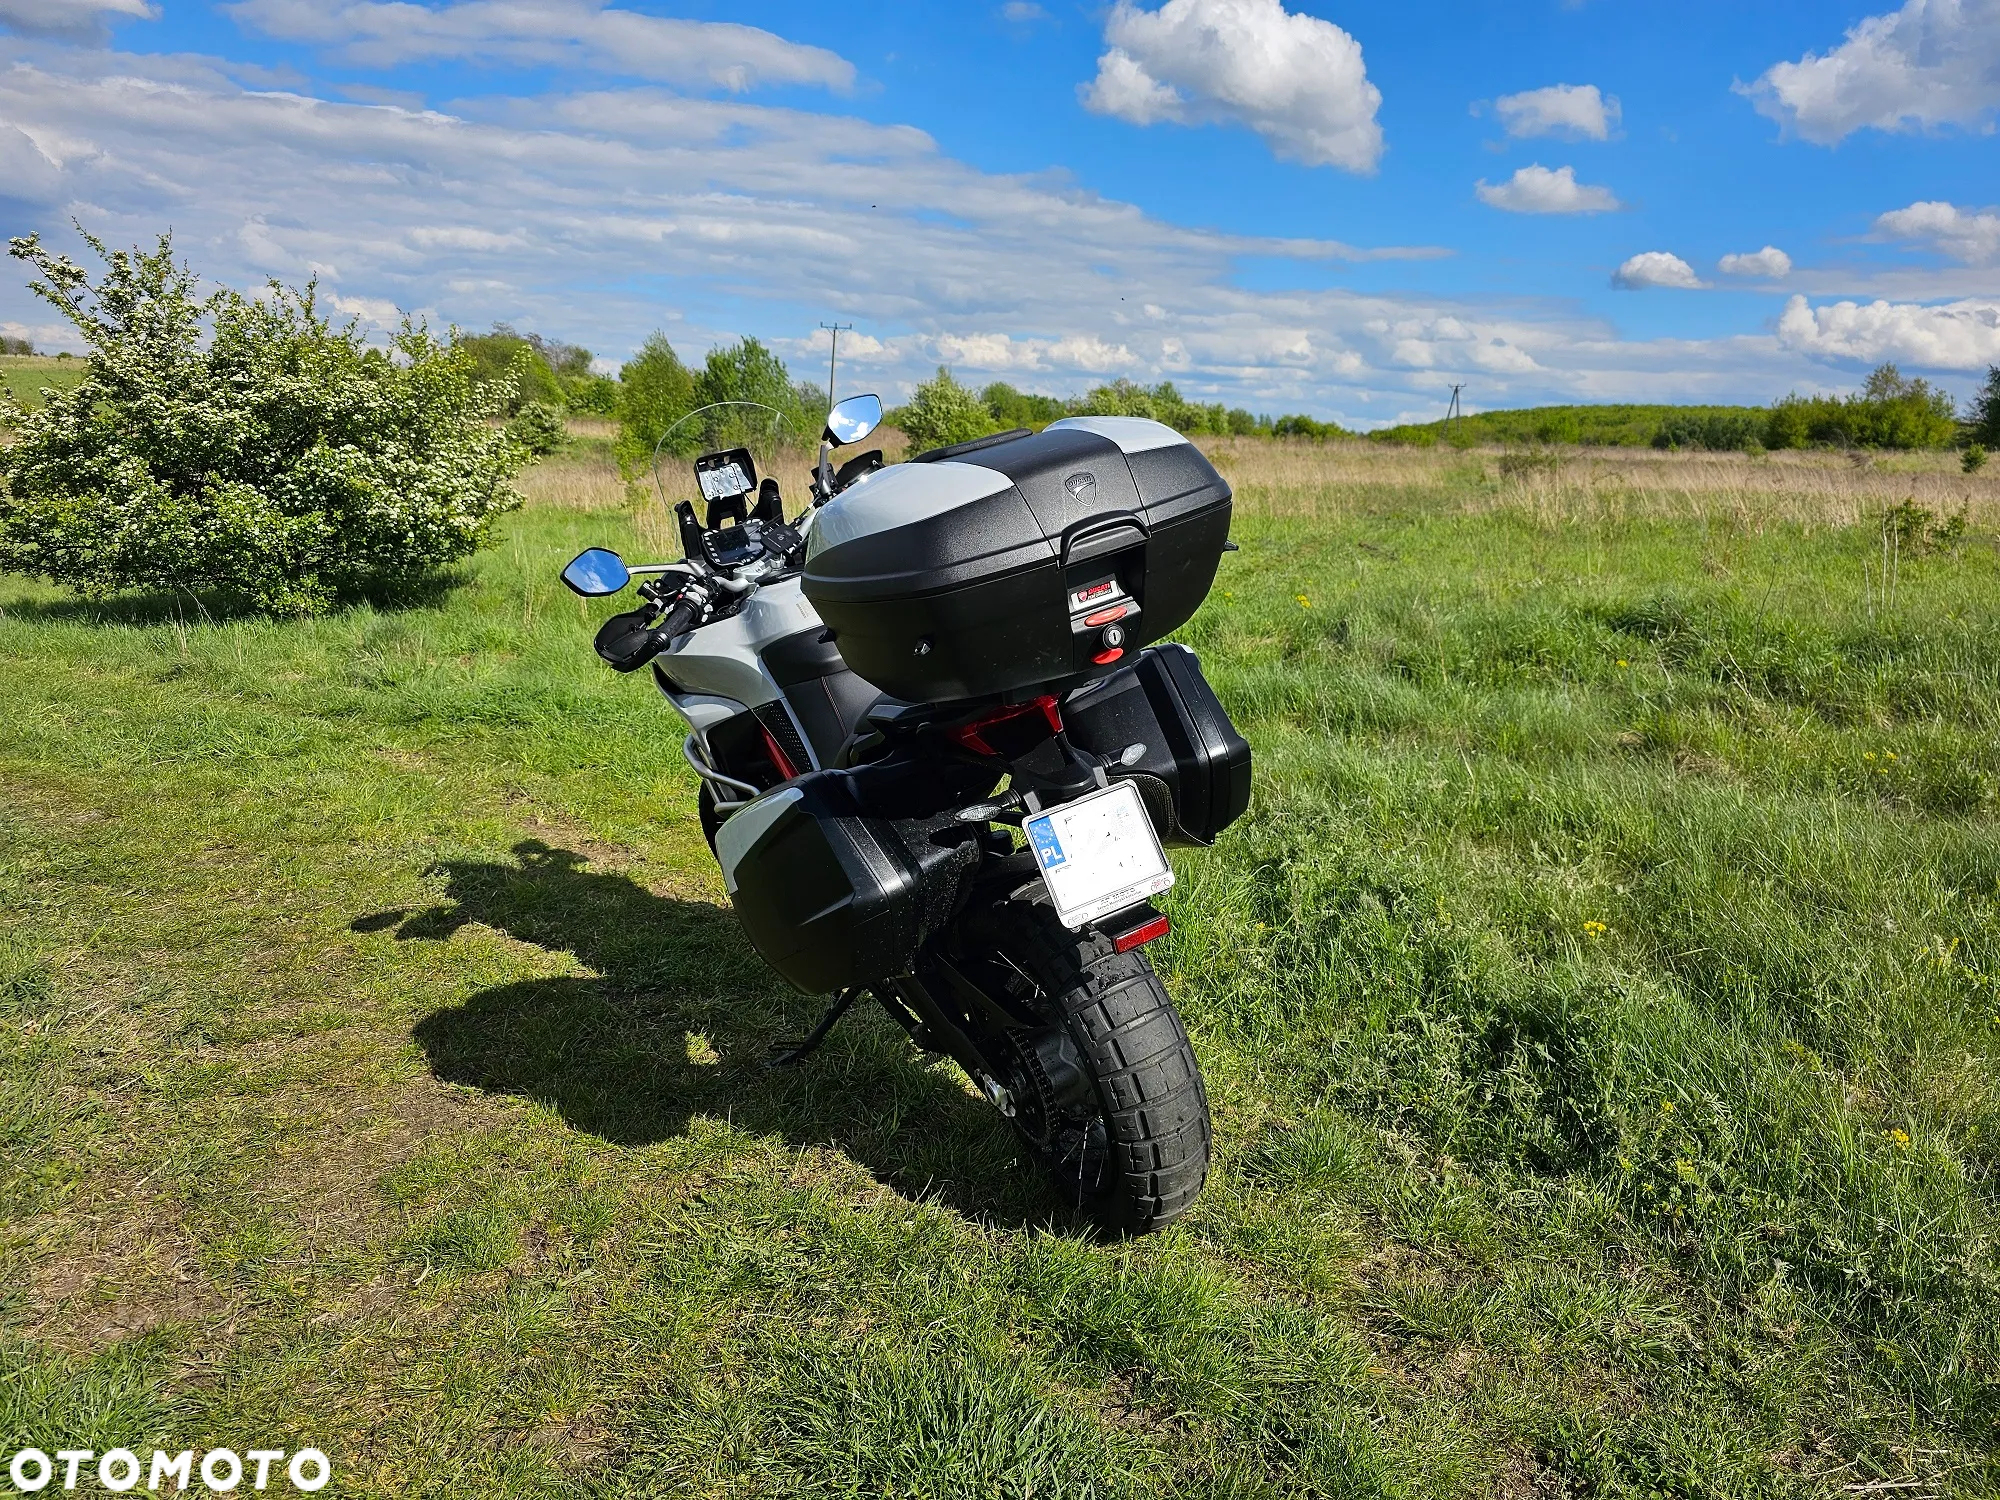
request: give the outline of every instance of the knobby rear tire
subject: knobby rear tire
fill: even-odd
[[[1096,1172],[1023,1134],[1023,1140],[1072,1205],[1110,1234],[1123,1237],[1153,1232],[1173,1222],[1198,1196],[1206,1180],[1211,1146],[1211,1123],[1204,1082],[1183,1022],[1142,950],[1118,955],[1108,937],[1091,929],[1072,933],[1040,902],[1008,901],[994,913],[997,944],[1039,989],[1049,1020],[1063,1024],[1080,1053],[1095,1091],[1106,1157]]]

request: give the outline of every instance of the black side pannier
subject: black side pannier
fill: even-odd
[[[1112,778],[1134,781],[1164,843],[1208,845],[1247,810],[1251,789],[1251,751],[1248,742],[1237,732],[1203,674],[1195,653],[1183,645],[1170,644],[1151,648],[1107,678],[1075,690],[1061,706],[1069,738],[1078,747],[1115,761],[1129,746],[1144,745],[1144,753],[1133,765],[1110,771]]]
[[[1036,434],[1021,433],[949,449],[866,476],[815,514],[801,588],[828,627],[847,667],[886,693],[911,703],[992,697],[1101,674],[1188,621],[1206,596],[1229,535],[1231,489],[1197,448],[1163,424],[1136,418],[1071,418]]]
[[[976,831],[944,812],[904,819],[872,815],[868,771],[818,771],[773,790],[730,816],[715,839],[729,897],[751,942],[770,966],[804,992],[824,993],[904,974],[918,948],[947,925],[968,894],[979,860]]]

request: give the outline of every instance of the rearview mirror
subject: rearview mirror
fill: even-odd
[[[840,446],[859,442],[873,432],[883,419],[883,407],[879,395],[867,394],[844,399],[831,409],[826,422],[825,441]]]
[[[562,581],[573,591],[582,597],[603,597],[621,592],[631,581],[632,574],[617,553],[593,548],[581,553],[561,572]]]

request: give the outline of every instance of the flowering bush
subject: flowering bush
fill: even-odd
[[[506,428],[514,443],[533,457],[546,457],[559,451],[567,444],[568,436],[562,409],[546,402],[534,401],[525,404]]]
[[[898,422],[906,434],[913,452],[946,446],[980,437],[996,430],[996,420],[976,395],[955,379],[947,369],[940,367],[935,378],[918,385],[909,404],[898,413]]]
[[[191,271],[174,262],[168,236],[152,251],[113,251],[86,235],[107,269],[99,282],[31,236],[11,240],[10,251],[40,274],[30,286],[75,325],[89,348],[87,378],[34,412],[0,412],[19,440],[0,452],[0,566],[98,594],[138,588],[238,594],[271,611],[308,612],[367,589],[407,585],[476,550],[493,515],[520,503],[509,482],[528,455],[491,423],[508,393],[474,384],[472,362],[461,350],[406,322],[389,352],[364,345],[353,325],[335,328],[318,313],[314,291],[272,286],[257,300],[225,290],[199,300]]]

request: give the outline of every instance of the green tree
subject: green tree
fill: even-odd
[[[620,369],[617,412],[620,428],[614,449],[624,473],[630,478],[644,472],[652,461],[656,446],[675,424],[699,405],[697,381],[673,349],[664,333],[656,332],[648,337],[637,354]],[[670,451],[684,455],[698,450],[702,435],[692,423],[677,433]]]
[[[503,384],[480,384],[469,352],[406,322],[389,352],[364,344],[353,323],[336,328],[320,316],[313,285],[297,291],[273,282],[259,299],[224,290],[198,300],[194,273],[174,261],[168,235],[152,251],[115,251],[84,235],[107,269],[94,285],[85,269],[44,249],[35,235],[10,241],[11,253],[40,274],[29,286],[77,329],[89,352],[84,380],[28,414],[9,403],[0,423],[16,429],[15,446],[0,450],[0,566],[100,595],[127,589],[234,592],[271,611],[305,612],[369,590],[407,586],[472,553],[495,514],[520,503],[509,482],[526,455],[490,422],[511,394]]]
[[[567,390],[574,383],[589,377],[592,358],[591,352],[582,346],[548,338],[536,333],[530,332],[522,336]]]
[[[567,407],[573,413],[593,416],[616,417],[618,410],[619,385],[615,378],[600,374],[588,374],[567,386]]]
[[[1776,449],[1816,445],[1901,449],[1937,448],[1947,446],[1957,435],[1956,406],[1949,394],[1923,380],[1904,377],[1894,364],[1885,364],[1872,371],[1860,393],[1847,397],[1789,395],[1773,408],[1764,425],[1764,446]]]
[[[980,394],[980,399],[1001,428],[1025,427],[1038,430],[1068,414],[1065,403],[1057,398],[1045,395],[1024,393],[1006,382],[992,382]]]
[[[26,338],[19,338],[8,335],[0,335],[0,355],[32,356],[35,352],[32,341]]]
[[[567,444],[568,436],[562,409],[547,403],[534,402],[523,405],[507,426],[508,436],[531,456],[545,457],[559,451]]]
[[[744,445],[763,450],[779,442],[803,446],[819,436],[825,418],[825,396],[813,385],[793,381],[782,359],[755,337],[745,337],[735,344],[710,350],[698,382],[700,403],[751,402],[778,412],[779,417],[741,406],[715,413],[706,425],[704,440],[711,447]]]
[[[508,324],[495,324],[491,333],[461,337],[458,342],[471,359],[479,382],[507,391],[505,410],[511,416],[531,401],[555,406],[564,403],[563,385],[541,351],[539,336],[518,334]],[[584,355],[587,370],[588,353]]]
[[[1970,411],[1971,438],[1988,450],[2000,448],[2000,366],[1990,366],[1986,382],[1973,400]]]
[[[993,414],[972,391],[955,379],[946,367],[940,367],[933,379],[918,385],[909,403],[900,411],[898,420],[914,450],[922,451],[971,440],[999,429]]]

